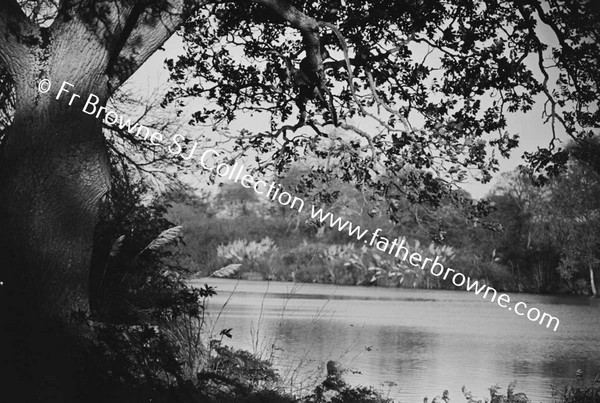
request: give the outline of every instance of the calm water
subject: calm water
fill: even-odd
[[[404,403],[421,402],[426,395],[430,400],[447,388],[454,402],[463,401],[461,388],[464,384],[479,398],[490,396],[487,388],[497,383],[504,388],[513,380],[518,380],[517,390],[526,393],[533,402],[552,402],[550,384],[575,380],[574,372],[581,367],[588,380],[600,370],[600,309],[598,302],[583,298],[552,297],[527,294],[511,294],[512,300],[520,300],[560,318],[560,325],[556,333],[467,292],[371,288],[274,282],[210,279],[206,280],[220,294],[211,300],[209,307],[217,333],[224,328],[233,328],[233,338],[226,343],[238,348],[264,350],[273,343],[277,346],[276,361],[280,371],[289,376],[300,363],[302,373],[311,372],[331,358],[338,360],[349,370],[344,379],[353,384],[370,385],[388,391],[382,382],[396,382],[389,395]],[[196,280],[192,284],[204,284],[204,280]]]

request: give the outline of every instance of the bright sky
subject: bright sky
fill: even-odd
[[[523,153],[533,151],[548,144],[551,138],[551,129],[549,124],[544,124],[542,119],[543,103],[543,96],[538,96],[533,109],[527,113],[511,114],[507,116],[508,127],[507,131],[512,134],[516,133],[520,135],[519,147],[512,152],[509,160],[498,156],[500,163],[500,171],[496,176],[503,172],[510,171],[514,169],[523,162],[522,157]],[[128,82],[142,96],[148,96],[159,88],[164,88],[168,80],[168,72],[163,61],[168,58],[174,58],[183,52],[182,39],[175,35],[164,45],[164,49],[157,52],[132,76]],[[481,198],[491,189],[495,181],[494,179],[489,183],[483,184],[472,179],[466,183],[461,186],[476,198]],[[265,122],[248,116],[233,123],[230,128],[233,132],[242,127],[252,130],[254,125],[263,129]],[[564,132],[559,132],[560,138],[565,138]],[[184,116],[185,120],[189,119],[189,116]]]

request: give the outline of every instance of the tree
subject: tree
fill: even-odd
[[[273,127],[273,131],[240,137],[239,147],[274,155],[271,164],[280,170],[304,148],[321,156],[329,151],[338,160],[342,178],[379,190],[378,198],[389,196],[392,211],[396,192],[407,193],[412,202],[435,201],[445,194],[449,183],[465,176],[466,169],[477,168],[485,181],[497,167],[497,159],[488,153],[483,135],[498,133],[489,144],[505,156],[517,143],[517,138],[504,132],[506,111],[529,110],[535,94],[544,93],[551,108],[549,120],[562,123],[575,139],[584,135],[598,123],[598,40],[597,11],[587,2],[552,0],[546,8],[535,0],[517,2],[459,0],[452,5],[438,0],[288,2],[284,0],[221,1],[183,0],[8,0],[0,2],[0,54],[2,98],[14,103],[3,105],[3,127],[0,161],[0,237],[3,283],[0,300],[3,336],[13,337],[2,348],[3,381],[24,394],[20,401],[81,401],[83,348],[91,334],[88,326],[91,250],[99,203],[110,189],[109,158],[100,109],[115,94],[128,77],[182,25],[190,50],[178,63],[171,62],[175,79],[183,82],[186,69],[192,69],[201,83],[188,89],[187,95],[208,94],[220,107],[193,115],[199,123],[208,115],[228,122],[240,108],[267,112],[274,118],[288,118],[295,103],[302,113],[298,124]],[[235,64],[218,41],[239,42],[248,57],[263,60],[254,66]],[[333,135],[318,128],[310,102],[324,110],[324,118],[355,136]],[[558,38],[558,47],[550,56],[536,31],[537,22],[549,27]],[[559,72],[560,92],[552,92],[543,59],[552,56]],[[564,155],[548,149],[531,158],[533,162],[547,168],[547,161],[561,162]],[[361,119],[374,118],[380,129],[368,133],[358,127]],[[539,57],[538,80],[524,62],[528,55]],[[81,112],[90,93],[96,96],[95,115]],[[412,42],[426,50],[421,60],[413,60]],[[336,58],[324,61],[323,45]],[[333,147],[323,145],[322,139],[330,135]],[[52,86],[48,93],[43,93],[48,79]],[[171,99],[185,95],[174,90]],[[297,35],[289,42],[285,33]]]
[[[495,210],[490,218],[499,222],[503,231],[495,240],[494,247],[497,251],[501,262],[509,266],[518,281],[520,289],[531,290],[537,292],[550,292],[556,285],[556,267],[558,258],[554,242],[549,235],[548,222],[542,219],[548,207],[552,194],[548,186],[542,187],[534,185],[529,174],[518,169],[511,172],[502,174],[490,197],[495,205]]]
[[[90,262],[94,229],[98,216],[98,204],[109,189],[107,144],[103,136],[101,118],[81,113],[84,97],[92,93],[99,97],[98,105],[104,105],[125,79],[169,37],[185,17],[182,3],[124,1],[120,2],[63,1],[58,3],[48,1],[30,2],[3,1],[0,5],[0,62],[10,78],[10,86],[3,91],[3,98],[14,98],[14,104],[2,107],[12,111],[9,125],[3,131],[0,164],[0,182],[3,190],[0,196],[2,261],[2,340],[2,383],[10,387],[7,397],[18,391],[22,401],[81,401],[81,389],[85,383],[83,376],[83,346],[91,332],[88,326]],[[64,80],[74,86],[66,88],[81,95],[70,107],[67,99],[60,99],[38,92],[38,82],[44,78],[51,80],[54,94]]]
[[[182,5],[164,2],[60,1],[19,2],[11,0],[0,3],[0,62],[9,74],[14,100],[14,114],[10,125],[4,131],[0,164],[0,183],[3,190],[0,196],[3,293],[1,302],[3,335],[12,339],[2,347],[3,380],[26,401],[81,401],[80,393],[83,386],[83,345],[88,337],[90,258],[99,202],[109,190],[108,153],[102,130],[102,119],[80,112],[86,96],[94,93],[102,106],[115,91],[172,33],[185,17],[181,11]],[[51,79],[54,94],[63,81],[73,85],[65,88],[82,96],[69,106],[69,99],[60,99],[38,92],[39,79]]]
[[[183,31],[188,53],[176,60],[167,60],[176,84],[166,99],[183,104],[195,96],[213,101],[192,115],[192,124],[225,125],[244,112],[265,113],[270,125],[255,133],[243,129],[236,138],[238,151],[257,150],[271,157],[258,160],[257,171],[284,170],[289,162],[314,156],[336,160],[335,168],[319,167],[312,172],[315,178],[329,174],[355,183],[359,188],[377,190],[375,198],[387,198],[391,211],[400,192],[415,202],[436,202],[446,196],[448,185],[465,178],[473,169],[484,182],[496,171],[498,162],[492,149],[504,156],[518,144],[518,136],[506,133],[506,115],[511,112],[528,111],[539,97],[546,105],[544,116],[552,131],[550,146],[528,155],[540,181],[564,169],[567,153],[556,145],[560,127],[578,141],[583,141],[598,124],[597,95],[599,86],[597,44],[589,38],[599,34],[598,12],[589,2],[551,1],[546,5],[534,0],[521,2],[473,1],[444,2],[407,0],[392,2],[319,2],[297,1],[292,4],[303,14],[313,17],[282,24],[272,13],[256,4],[243,12],[232,2],[196,12]],[[303,74],[299,81],[298,70],[307,70],[315,79],[318,94],[306,98]],[[332,102],[322,103],[321,97],[331,97]],[[551,82],[550,75],[558,75],[557,83]],[[337,125],[329,117],[337,114]]]
[[[221,183],[218,194],[216,198],[217,203],[225,208],[227,206],[229,216],[235,217],[240,214],[244,216],[254,213],[254,211],[249,209],[249,206],[259,201],[256,193],[253,189],[247,188],[236,182],[231,183]],[[241,206],[241,211],[238,210]]]
[[[550,224],[550,235],[555,239],[561,258],[558,270],[561,276],[574,291],[580,291],[574,283],[580,279],[588,278],[586,287],[594,297],[598,295],[596,273],[600,264],[600,255],[598,251],[600,247],[600,175],[590,163],[573,161],[570,165],[567,172],[551,183],[552,195],[545,218]],[[569,150],[574,153],[580,152],[577,146],[572,145]]]
[[[491,199],[495,204],[496,211],[489,218],[498,220],[502,225],[505,232],[495,241],[502,262],[518,270],[516,274],[520,281],[527,280],[531,281],[535,291],[555,291],[560,283],[572,292],[579,293],[588,289],[592,295],[597,295],[596,273],[600,260],[597,250],[600,245],[598,203],[600,188],[599,175],[595,168],[594,147],[583,147],[579,144],[571,143],[565,147],[574,158],[568,163],[566,171],[551,180],[543,187],[535,186],[527,172],[519,170],[504,174],[494,189]],[[582,144],[596,144],[597,139],[591,138]]]

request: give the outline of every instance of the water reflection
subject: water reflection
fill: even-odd
[[[505,388],[512,380],[518,380],[518,390],[526,392],[533,401],[552,402],[550,383],[571,381],[576,370],[581,368],[590,379],[600,368],[600,327],[598,307],[587,299],[525,295],[515,297],[559,317],[561,321],[559,332],[553,332],[466,292],[384,289],[319,285],[306,285],[298,290],[289,283],[241,282],[209,279],[219,293],[210,306],[211,312],[218,312],[235,287],[235,292],[222,313],[216,328],[232,327],[234,336],[231,344],[239,348],[265,348],[273,344],[281,347],[276,361],[283,372],[295,371],[299,365],[305,371],[310,372],[330,359],[341,360],[350,371],[345,377],[350,383],[377,386],[386,381],[398,383],[391,395],[404,402],[421,401],[427,395],[430,399],[448,389],[452,399],[462,400],[461,388],[464,384],[479,398],[487,397],[489,387],[497,383]]]

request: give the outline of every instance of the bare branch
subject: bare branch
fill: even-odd
[[[369,83],[369,86],[373,95],[374,99],[378,105],[380,105],[387,111],[394,116],[398,117],[403,124],[406,131],[408,132],[413,131],[408,121],[404,115],[399,112],[395,110],[386,103],[381,100],[377,92],[372,74],[370,71],[366,71],[367,78]]]
[[[565,129],[568,134],[576,141],[576,138],[562,117],[557,112],[557,102],[554,98],[549,89],[548,84],[550,78],[545,66],[544,65],[543,45],[537,36],[533,28],[532,22],[532,17],[522,5],[518,5],[519,12],[525,20],[529,22],[528,29],[530,37],[533,38],[536,44],[536,51],[538,58],[538,67],[544,78],[541,84],[541,89],[547,99],[546,103],[544,105],[544,110],[541,117],[545,117],[544,124],[550,120],[552,133],[552,138],[548,147],[552,150],[557,139],[556,126],[556,121],[559,121]],[[543,11],[536,8],[537,11],[544,23],[549,24],[549,21],[543,21],[547,17],[542,17]],[[546,107],[549,102],[550,106],[550,113],[547,113]],[[556,27],[553,27],[557,36],[559,35]],[[561,43],[565,46],[568,46],[563,39]]]

